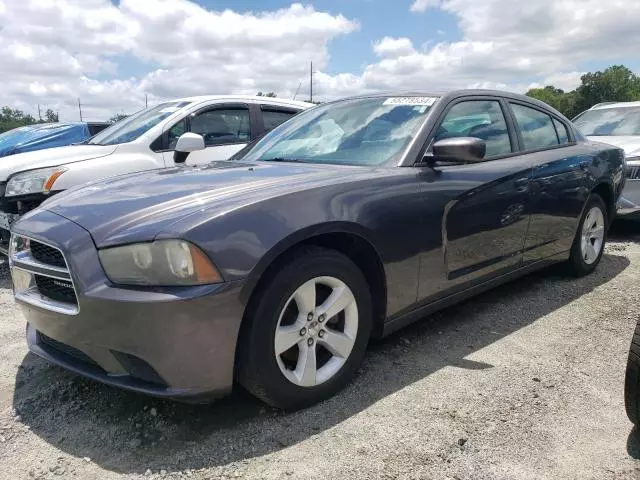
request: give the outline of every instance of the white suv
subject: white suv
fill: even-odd
[[[84,183],[116,175],[173,166],[176,162],[183,162],[186,155],[181,157],[174,151],[179,138],[186,133],[183,143],[189,148],[186,164],[196,165],[227,159],[244,147],[251,140],[257,138],[299,112],[313,106],[313,104],[267,97],[235,96],[202,96],[172,100],[142,111],[120,121],[81,144],[49,149],[14,155],[0,160],[0,252],[7,254],[10,224],[21,215],[33,209],[53,194]],[[199,142],[193,143],[193,134],[200,135]]]
[[[608,102],[595,105],[590,109],[583,112],[573,119],[574,123],[585,136],[590,140],[607,143],[622,148],[625,152],[627,167],[626,175],[627,179],[626,184],[617,206],[617,216],[631,218],[640,217],[640,102]]]

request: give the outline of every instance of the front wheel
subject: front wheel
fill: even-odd
[[[591,194],[585,207],[572,247],[568,265],[570,272],[577,276],[583,276],[592,272],[600,262],[605,246],[608,221],[606,205],[600,196],[596,194]]]
[[[266,280],[250,307],[240,342],[238,379],[247,390],[270,405],[287,410],[293,410],[309,406],[331,396],[348,382],[362,361],[371,331],[372,317],[371,299],[367,282],[358,267],[345,256],[336,251],[311,247],[297,252],[276,273]]]

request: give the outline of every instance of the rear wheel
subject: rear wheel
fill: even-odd
[[[627,366],[625,384],[625,404],[628,417],[634,424],[640,427],[640,321],[636,327],[630,348]]]
[[[348,382],[362,361],[371,331],[372,307],[368,284],[357,266],[341,253],[331,250],[316,248],[309,248],[297,252],[276,274],[267,279],[251,305],[242,334],[238,359],[239,366],[238,377],[241,384],[254,395],[275,407],[292,410],[306,407],[331,396]]]
[[[600,262],[605,246],[608,221],[606,205],[600,196],[592,193],[588,200],[581,219],[572,247],[568,265],[570,272],[577,276],[583,276],[592,272]]]

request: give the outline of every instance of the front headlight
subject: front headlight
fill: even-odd
[[[5,196],[15,196],[39,193],[48,194],[52,189],[55,182],[67,169],[60,167],[54,167],[23,172],[9,178],[6,189]]]
[[[197,246],[182,240],[162,240],[151,243],[142,243],[99,250],[99,256],[103,267],[109,279],[115,284],[151,286],[187,286],[222,283],[222,277],[206,255]]]

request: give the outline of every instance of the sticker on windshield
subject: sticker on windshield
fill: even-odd
[[[433,97],[416,97],[410,96],[408,97],[392,97],[388,98],[384,101],[383,105],[423,105],[430,106],[434,104],[437,98]]]

